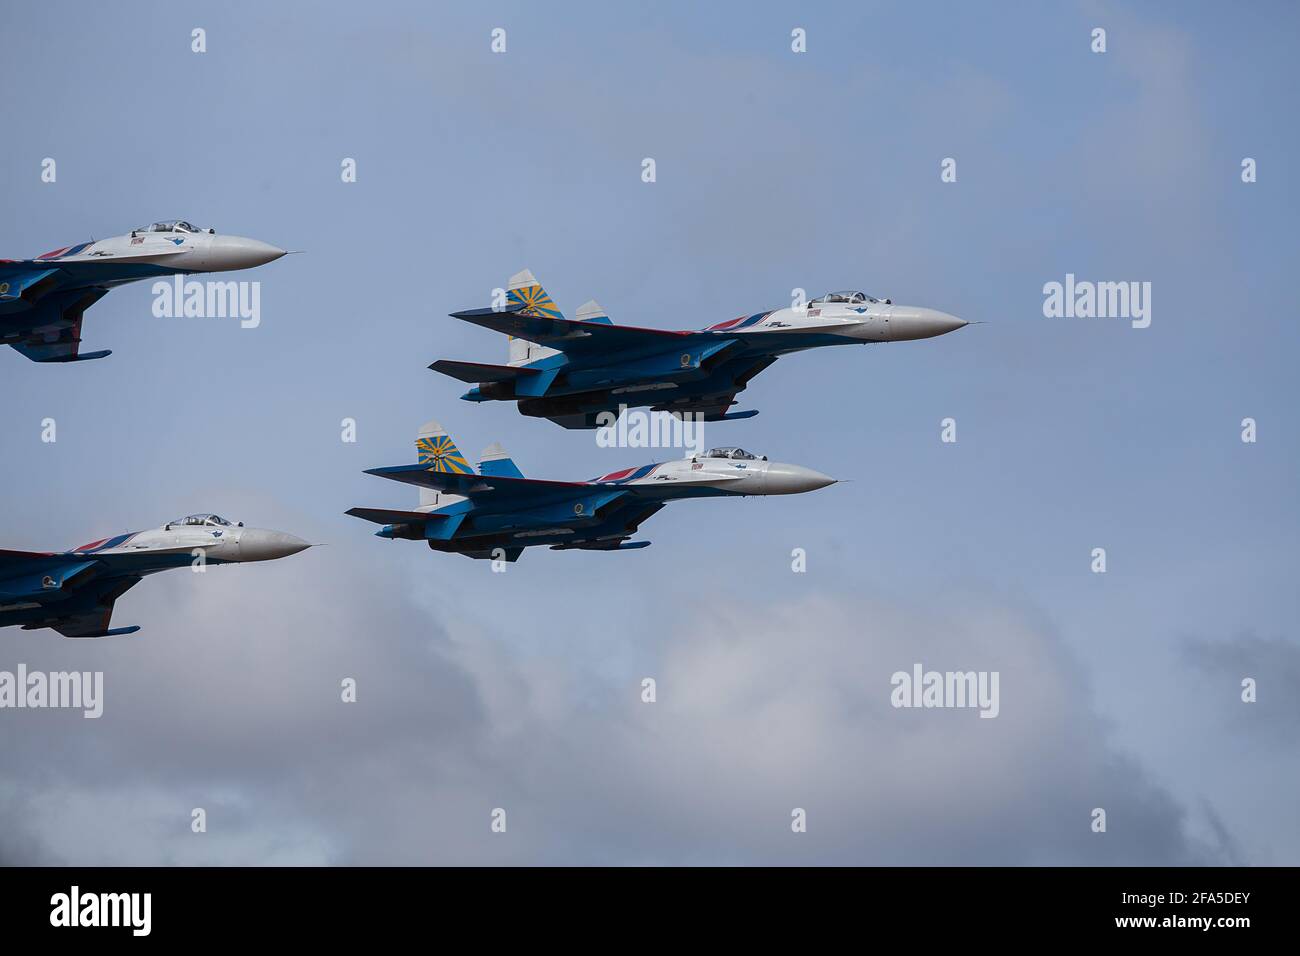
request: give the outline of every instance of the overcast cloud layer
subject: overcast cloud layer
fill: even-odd
[[[0,146],[0,256],[21,257],[172,216],[305,251],[247,275],[262,282],[262,326],[152,317],[148,283],[114,291],[87,314],[85,342],[115,355],[83,366],[38,366],[0,349],[0,548],[57,549],[204,509],[327,544],[277,563],[156,575],[119,600],[114,623],[144,628],[131,638],[74,642],[49,631],[0,631],[0,669],[104,671],[104,713],[0,710],[0,863],[613,863],[1300,864],[1297,599],[1295,219],[1294,6],[917,6],[571,7],[233,3],[199,10],[162,2],[118,10],[90,4],[24,5],[10,15],[18,44],[0,67],[11,100],[37,104]],[[501,362],[503,340],[445,315],[489,303],[492,288],[529,266],[568,314],[594,295],[618,323],[691,328],[788,303],[792,289],[858,288],[986,323],[931,341],[783,358],[740,396],[759,417],[710,429],[707,444],[738,444],[850,480],[801,498],[681,502],[642,527],[653,548],[626,554],[528,553],[505,573],[408,542],[383,542],[342,512],[351,506],[410,507],[413,490],[360,474],[364,468],[410,462],[417,426],[436,416],[469,456],[499,438],[530,477],[581,478],[675,453],[597,447],[592,436],[457,400],[461,387],[424,369],[436,357]],[[1042,317],[1042,286],[1065,277],[1152,282],[1153,324]],[[924,668],[999,672],[1000,714],[891,707],[891,674]],[[489,30],[507,28],[508,53],[489,52]],[[1108,53],[1089,52],[1092,27],[1108,29]],[[357,158],[358,182],[339,182],[342,157]],[[208,53],[189,52],[193,27],[207,29]],[[39,181],[42,158],[58,160],[58,183]],[[807,29],[808,53],[790,53],[792,28]],[[1244,156],[1258,160],[1259,182],[1239,181]],[[1260,423],[1257,444],[1239,441],[1245,416]],[[1107,548],[1107,573],[1090,573],[1092,548]],[[944,417],[957,419],[957,444],[938,441]],[[959,181],[940,183],[939,160],[952,156]],[[356,419],[358,442],[339,441],[341,419]],[[507,833],[489,831],[493,808],[507,810]],[[644,157],[656,158],[658,182],[640,182]],[[194,807],[207,810],[207,833],[190,832]],[[58,442],[40,442],[44,418],[58,421]],[[807,833],[791,832],[792,809],[807,811]],[[1258,702],[1240,701],[1245,677],[1257,681]]]

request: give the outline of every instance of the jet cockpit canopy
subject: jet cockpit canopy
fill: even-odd
[[[230,527],[231,523],[219,515],[207,513],[199,513],[177,519],[168,523],[168,527]]]
[[[184,220],[157,221],[148,226],[137,227],[132,233],[167,233],[178,232],[196,234],[205,231]]]
[[[889,300],[881,300],[860,291],[843,291],[839,292],[830,292],[818,298],[812,300],[808,305],[842,304],[860,305],[885,303],[889,305]]]
[[[758,460],[758,456],[754,455],[739,447],[717,447],[709,450],[704,457],[709,458],[718,458],[738,460]]]

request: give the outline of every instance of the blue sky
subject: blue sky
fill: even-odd
[[[1283,4],[932,4],[565,5],[293,4],[19,4],[2,78],[24,115],[0,147],[0,255],[18,258],[172,216],[305,251],[240,277],[262,281],[262,325],[152,317],[147,283],[115,290],[87,314],[86,345],[115,355],[88,365],[40,366],[0,353],[5,548],[59,548],[206,509],[329,544],[275,565],[153,578],[119,601],[115,622],[145,627],[129,640],[80,643],[17,629],[0,635],[0,666],[104,669],[106,716],[93,727],[46,713],[2,716],[0,795],[4,858],[104,862],[1297,862],[1296,648],[1295,215],[1295,7]],[[494,406],[458,402],[461,386],[424,368],[437,357],[502,361],[501,337],[449,319],[527,266],[568,313],[595,296],[617,323],[692,328],[789,303],[792,289],[857,288],[985,323],[936,340],[782,358],[740,396],[759,417],[708,429],[707,443],[740,445],[851,480],[803,498],[684,502],[642,527],[653,548],[624,555],[528,553],[509,572],[370,535],[348,506],[408,507],[414,491],[362,475],[363,468],[410,462],[417,426],[438,417],[469,456],[500,439],[529,476],[585,477],[648,459]],[[913,665],[1002,670],[1002,716],[903,714],[888,708],[888,673]],[[1042,286],[1065,277],[1152,282],[1152,323],[1043,317]],[[508,841],[491,841],[485,820],[496,805],[518,813]],[[191,840],[190,807],[227,806],[210,833]],[[787,841],[790,806],[812,808],[806,842]],[[336,701],[339,677],[358,678],[360,716]],[[1111,806],[1111,832],[1087,831],[1092,807]],[[658,677],[662,703],[639,703],[641,677]],[[1259,703],[1238,702],[1241,677],[1259,679]],[[1089,573],[1092,548],[1107,548],[1108,573]],[[489,52],[492,28],[507,29],[507,54]],[[358,421],[358,443],[339,442],[342,418]],[[358,182],[339,182],[342,158],[358,160]],[[942,158],[957,159],[957,183],[940,183]],[[790,573],[794,547],[807,550],[808,574]],[[790,52],[792,28],[807,30],[808,53]],[[58,443],[39,441],[44,417],[58,421]],[[1246,416],[1260,423],[1255,445],[1238,438]],[[1095,26],[1108,30],[1105,55],[1088,49]],[[57,183],[40,182],[42,158],[57,159]],[[957,443],[938,441],[944,417],[957,420]],[[207,30],[207,53],[190,52],[192,28]],[[1240,182],[1246,156],[1258,160],[1259,182]],[[657,182],[641,182],[642,158],[656,159]]]

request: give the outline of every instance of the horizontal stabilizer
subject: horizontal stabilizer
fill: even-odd
[[[524,376],[537,375],[536,370],[528,368],[449,360],[439,360],[429,365],[430,369],[469,384],[476,384],[516,380]]]
[[[571,354],[597,352],[606,354],[623,349],[675,348],[680,344],[698,342],[716,344],[718,337],[714,334],[612,325],[605,316],[588,321],[572,321],[526,310],[518,304],[511,304],[502,309],[484,308],[451,313],[452,317],[501,333]]]
[[[0,570],[4,570],[8,565],[20,568],[30,564],[37,565],[51,562],[57,563],[67,559],[53,552],[35,552],[0,549]]]
[[[356,507],[348,510],[344,514],[379,524],[392,525],[426,522],[438,516],[424,512]]]
[[[513,316],[525,315],[526,306],[521,303],[511,303],[498,308],[481,308],[462,310],[450,313],[451,317],[479,324],[491,328],[497,328],[491,321],[494,317],[498,320],[497,324]]]
[[[511,495],[527,495],[537,492],[584,488],[586,483],[517,478],[500,475],[479,475],[433,471],[423,464],[367,469],[364,473],[468,497],[488,493]]]

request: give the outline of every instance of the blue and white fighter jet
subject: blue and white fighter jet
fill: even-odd
[[[300,552],[311,546],[304,540],[281,532],[245,527],[214,514],[195,514],[168,523],[160,528],[118,535],[63,552],[35,552],[0,550],[0,626],[20,625],[25,629],[52,628],[67,637],[104,637],[138,632],[139,626],[110,628],[114,602],[146,575],[203,561],[205,565],[272,560]]]
[[[412,511],[354,507],[345,513],[383,526],[376,535],[394,539],[426,540],[431,549],[482,559],[515,561],[527,546],[549,545],[552,550],[626,550],[648,547],[649,541],[628,541],[642,523],[671,501],[684,498],[796,494],[826,487],[836,480],[803,466],[776,463],[737,448],[718,448],[697,456],[613,472],[587,481],[556,481],[525,478],[498,443],[484,451],[476,473],[438,422],[427,422],[417,437],[418,464],[370,469],[365,473],[420,486],[420,506]]]
[[[73,362],[107,357],[112,350],[80,352],[83,312],[116,286],[148,278],[184,274],[242,270],[268,263],[286,254],[285,250],[254,239],[217,234],[211,229],[200,229],[183,220],[170,220],[135,229],[127,235],[65,247],[28,260],[0,260],[0,344],[11,346],[35,362]]]
[[[515,401],[521,414],[547,418],[567,428],[594,428],[606,423],[601,413],[618,413],[621,406],[645,406],[674,413],[693,412],[707,422],[750,417],[758,411],[729,411],[751,379],[783,355],[822,346],[907,341],[938,336],[966,326],[965,320],[932,309],[898,305],[858,292],[829,293],[800,308],[791,307],[744,316],[692,332],[616,325],[594,300],[581,307],[573,320],[567,319],[527,269],[511,278],[501,307],[455,312],[451,316],[510,336],[509,362],[505,366],[439,359],[429,368],[475,386],[461,397],[469,401]]]

